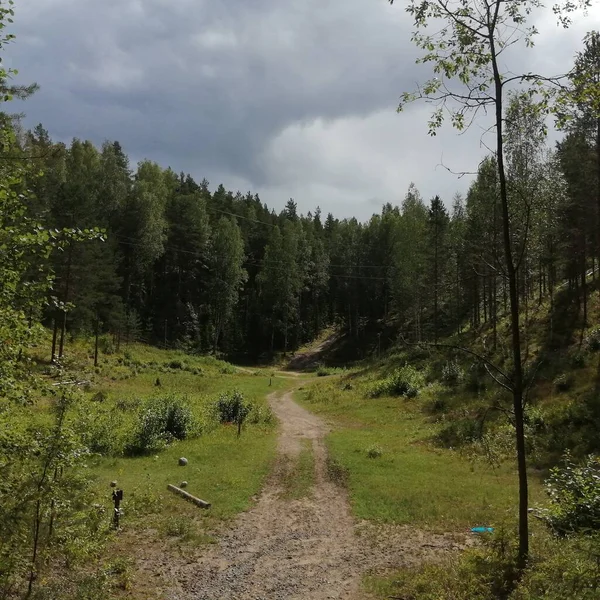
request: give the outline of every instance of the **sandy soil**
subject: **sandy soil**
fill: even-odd
[[[340,599],[357,600],[364,597],[360,590],[360,579],[367,570],[383,570],[442,555],[462,546],[462,541],[453,536],[434,535],[406,527],[380,528],[370,524],[357,522],[351,517],[346,490],[327,476],[327,454],[323,439],[330,429],[321,419],[296,404],[290,393],[272,394],[269,401],[280,422],[279,447],[280,461],[289,464],[300,452],[303,437],[312,443],[315,460],[315,486],[310,495],[298,500],[286,500],[281,497],[283,488],[282,469],[275,468],[254,507],[238,517],[231,527],[220,536],[217,544],[203,549],[203,555],[187,564],[170,565],[168,578],[172,583],[166,597],[172,600],[194,599],[203,600],[219,600]]]

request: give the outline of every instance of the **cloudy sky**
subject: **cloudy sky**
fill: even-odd
[[[263,200],[278,210],[293,196],[303,213],[319,205],[324,212],[366,219],[385,202],[399,203],[413,181],[426,199],[438,193],[450,204],[453,192],[466,190],[470,178],[451,175],[440,163],[458,171],[475,170],[484,150],[479,143],[485,120],[461,137],[448,127],[435,138],[427,136],[428,106],[414,105],[400,115],[394,111],[399,95],[430,75],[428,69],[414,65],[418,52],[410,42],[411,22],[399,0],[391,7],[386,0],[304,0],[300,3],[272,0],[16,0],[15,41],[6,54],[6,63],[20,70],[22,81],[38,81],[42,90],[24,106],[29,127],[41,121],[56,140],[69,142],[74,136],[100,142],[118,139],[135,163],[145,157],[210,182],[212,188],[222,182],[228,189],[258,192]],[[580,18],[568,32],[558,28],[550,11],[537,23],[541,32],[535,49],[519,58],[518,69],[524,62],[551,75],[569,69],[584,32],[600,24],[600,6],[596,5],[586,19]]]

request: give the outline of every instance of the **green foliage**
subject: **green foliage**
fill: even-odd
[[[495,529],[494,533],[480,536],[481,543],[448,559],[405,569],[385,578],[369,577],[366,588],[381,598],[402,598],[408,600],[495,600],[502,598],[509,600],[562,600],[567,598],[575,600],[592,600],[597,598],[600,588],[599,537],[575,538],[558,540],[541,531],[532,538],[532,557],[528,567],[519,578],[516,568],[516,539],[507,533],[506,525]]]
[[[407,600],[494,600],[498,598],[508,598],[516,583],[518,576],[516,565],[517,544],[515,538],[509,534],[503,526],[495,529],[494,533],[482,535],[482,543],[480,547],[468,549],[460,556],[438,563],[424,564],[413,569],[405,569],[396,574],[385,587],[373,579],[370,583],[370,587],[384,591],[388,596],[401,597]]]
[[[128,455],[136,455],[159,451],[174,440],[184,440],[193,429],[193,419],[191,411],[186,402],[173,396],[162,398],[156,398],[147,403],[142,409],[138,417],[138,423],[131,440],[127,444],[125,450]]]
[[[168,536],[183,537],[187,537],[191,534],[192,528],[192,524],[190,521],[189,517],[185,517],[173,516],[168,519],[165,524],[165,534]]]
[[[419,371],[410,365],[406,364],[404,366],[396,370],[387,377],[374,383],[369,390],[369,395],[374,398],[384,395],[401,396],[408,398],[413,398],[417,396],[420,390],[424,387],[425,381],[423,374]]]
[[[572,388],[574,381],[572,376],[567,374],[561,374],[554,379],[553,384],[557,392],[564,392],[568,391]]]
[[[551,529],[559,535],[569,534],[575,532],[592,532],[600,529],[600,459],[592,455],[588,456],[582,464],[576,464],[567,450],[560,465],[550,470],[550,476],[546,482],[546,489],[552,503],[550,508],[542,510],[545,520]]]
[[[383,455],[383,450],[380,445],[376,444],[368,447],[366,451],[367,457],[372,459],[379,458]]]
[[[446,424],[436,436],[438,443],[447,448],[458,448],[472,443],[477,440],[481,439],[482,433],[482,426],[473,415],[461,418],[453,418],[450,422]]]
[[[464,370],[462,368],[456,361],[447,361],[444,365],[442,369],[442,380],[444,384],[450,387],[455,387],[462,382],[465,376]]]
[[[588,332],[585,338],[584,342],[587,349],[591,352],[597,352],[600,348],[600,327],[595,327]]]
[[[251,411],[252,406],[246,400],[243,394],[238,390],[233,390],[235,391],[222,393],[215,402],[215,409],[220,423],[243,423]]]
[[[82,403],[74,425],[80,436],[83,444],[92,453],[108,456],[113,455],[119,455],[123,452],[125,442],[121,426],[121,414],[110,407],[96,406]]]

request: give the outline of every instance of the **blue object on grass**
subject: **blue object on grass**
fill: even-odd
[[[477,533],[484,533],[488,532],[490,533],[494,531],[494,529],[495,528],[479,526],[481,527],[475,527],[471,529],[472,532]]]

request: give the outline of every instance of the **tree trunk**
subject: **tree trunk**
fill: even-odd
[[[57,357],[56,354],[56,350],[58,331],[58,310],[57,310],[54,317],[53,322],[53,335],[52,340],[51,361],[54,363]]]
[[[434,343],[437,343],[438,335],[438,266],[438,241],[439,233],[438,228],[437,217],[436,215],[435,228],[434,257]]]
[[[71,272],[72,260],[73,246],[72,241],[69,245],[68,257],[67,262],[67,270],[65,286],[64,303],[68,303],[69,299],[70,286]],[[60,341],[59,348],[59,358],[62,358],[64,351],[64,343],[66,331],[67,317],[67,312],[66,307],[63,313],[63,321],[61,329]]]
[[[94,358],[94,367],[98,367],[98,353],[99,331],[99,321],[98,317],[96,317],[95,326],[95,337]]]
[[[497,158],[501,201],[503,240],[509,290],[513,364],[513,407],[514,411],[519,488],[519,531],[518,568],[522,570],[526,567],[529,555],[528,515],[528,483],[525,447],[523,393],[523,370],[521,354],[519,303],[516,272],[512,250],[507,187],[503,151],[503,91],[502,80],[498,67],[493,30],[490,30],[489,39],[495,86],[495,108],[497,143]]]

